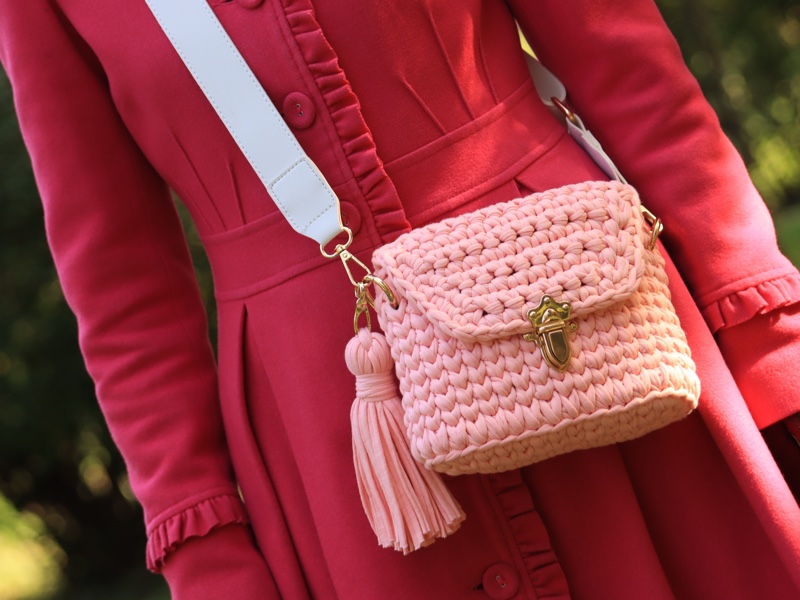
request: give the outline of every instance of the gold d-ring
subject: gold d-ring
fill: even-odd
[[[640,204],[641,211],[645,220],[651,228],[651,235],[649,247],[649,251],[655,249],[657,240],[659,236],[664,230],[664,226],[661,219],[659,218],[647,208]]]
[[[389,304],[393,309],[397,309],[399,305],[393,293],[386,283],[380,278],[373,274],[369,274],[364,277],[363,282],[367,284],[375,284],[378,288],[382,290],[387,297]]]
[[[576,114],[570,109],[560,100],[556,97],[551,97],[551,101],[564,115],[567,119],[575,125],[580,127],[580,122]]]

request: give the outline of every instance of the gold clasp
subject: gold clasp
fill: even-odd
[[[367,328],[371,328],[370,308],[375,308],[373,295],[369,292],[369,286],[374,284],[386,295],[391,308],[398,308],[398,303],[392,291],[384,281],[372,273],[369,267],[348,250],[353,240],[352,230],[343,226],[343,231],[348,237],[345,243],[335,245],[333,252],[328,252],[323,245],[320,245],[321,254],[328,259],[340,258],[350,282],[354,287],[356,302],[354,321],[354,329],[357,333],[359,328],[358,324],[361,316],[366,315]],[[351,267],[352,262],[365,273],[360,279],[356,278]]]
[[[577,330],[577,324],[569,320],[572,308],[569,302],[558,303],[549,295],[544,295],[537,307],[528,311],[527,317],[534,326],[534,331],[523,336],[524,340],[535,342],[540,349],[545,360],[552,367],[560,372],[567,370],[571,357],[571,352],[568,332]]]
[[[359,321],[362,315],[366,315],[366,328],[371,330],[371,318],[369,310],[371,307],[374,311],[374,299],[369,290],[368,284],[362,281],[357,284],[355,288],[356,304],[353,323],[355,333],[358,333],[359,327]]]
[[[354,284],[354,288],[356,299],[356,305],[354,317],[354,331],[358,334],[360,316],[365,315],[367,328],[371,329],[371,319],[369,309],[375,309],[375,300],[368,287],[374,284],[386,295],[389,303],[392,308],[397,308],[398,304],[391,290],[385,282],[373,274],[369,273],[359,282]]]

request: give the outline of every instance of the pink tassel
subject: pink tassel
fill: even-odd
[[[359,489],[364,509],[381,546],[393,548],[406,554],[432,543],[436,538],[445,537],[456,531],[465,517],[461,508],[436,472],[427,470],[412,457],[405,431],[402,409],[393,374],[393,363],[388,345],[383,335],[361,328],[347,346],[345,356],[348,367],[356,377],[356,398],[351,409],[354,460]]]

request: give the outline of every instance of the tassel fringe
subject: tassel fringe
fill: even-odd
[[[407,554],[455,532],[466,516],[438,474],[426,469],[412,457],[404,426],[402,406],[397,392],[390,349],[383,335],[362,328],[347,346],[345,357],[349,369],[356,377],[356,398],[351,409],[354,462],[361,500],[368,518],[381,546],[390,547]]]

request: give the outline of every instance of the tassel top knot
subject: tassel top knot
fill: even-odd
[[[393,373],[394,369],[394,364],[389,346],[383,334],[373,332],[363,327],[355,337],[351,339],[346,348],[345,353],[346,364],[353,375],[360,376],[376,374]]]

